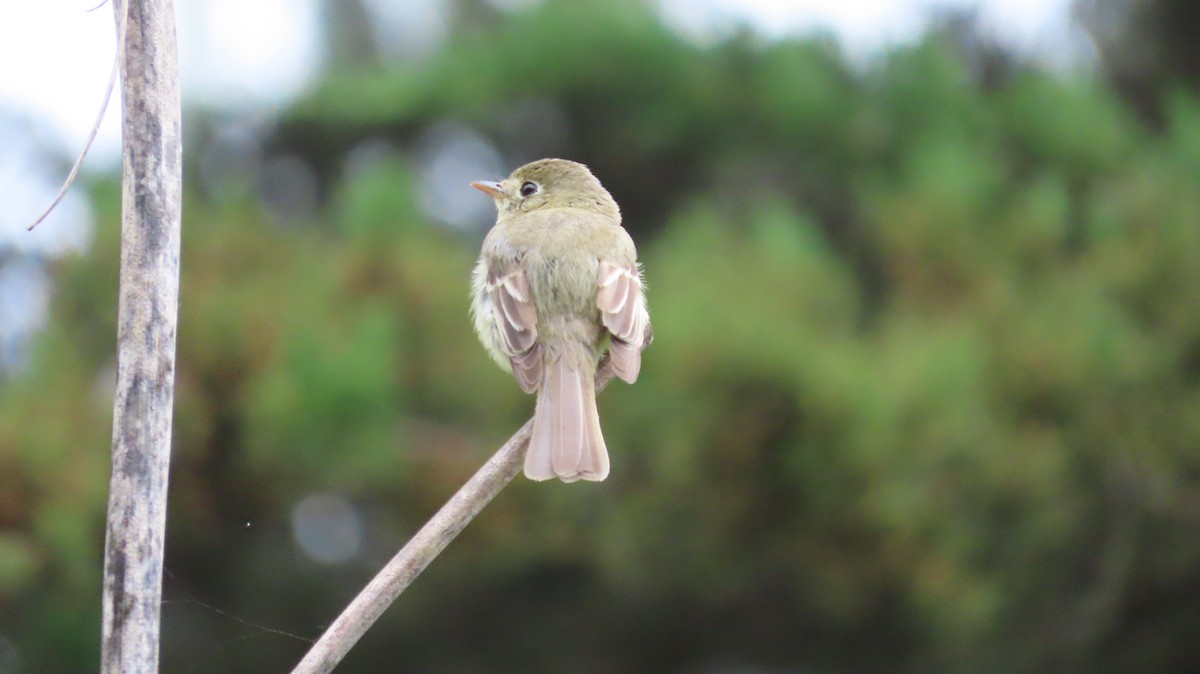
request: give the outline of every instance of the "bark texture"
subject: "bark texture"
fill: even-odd
[[[171,441],[181,233],[181,117],[173,2],[168,0],[117,0],[113,2],[118,28],[125,27],[121,58],[124,165],[116,385],[113,420],[112,466],[107,519],[103,590],[102,673],[149,674],[158,670],[160,606],[168,473]]]

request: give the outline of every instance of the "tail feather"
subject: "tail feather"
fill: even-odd
[[[534,480],[544,480],[556,477],[567,483],[581,479],[597,481],[606,479],[609,471],[608,453],[600,428],[594,388],[594,367],[589,359],[560,356],[547,356],[537,400],[534,423],[524,467],[526,476]]]

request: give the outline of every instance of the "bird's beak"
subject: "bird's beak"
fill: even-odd
[[[500,198],[505,196],[505,193],[503,192],[501,183],[492,181],[478,181],[470,183],[470,185],[494,198]]]

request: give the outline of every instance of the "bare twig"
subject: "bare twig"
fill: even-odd
[[[520,471],[533,425],[531,418],[450,499],[387,564],[347,607],[298,664],[291,674],[322,674],[331,672],[370,627],[429,564],[466,526]],[[598,374],[596,388],[603,389],[613,375],[606,365]]]
[[[181,110],[172,0],[113,0],[117,23],[126,27],[121,57],[123,157],[122,223],[117,346],[117,382],[114,401],[111,475],[107,519],[103,586],[101,672],[105,674],[152,674],[158,670],[159,628],[168,471],[170,455],[180,259],[182,173]]]
[[[331,671],[378,618],[446,546],[519,471],[532,427],[531,419],[440,509],[370,582],[326,631],[294,670],[292,674],[306,674]]]
[[[56,196],[49,205],[32,223],[27,226],[27,231],[31,231],[39,224],[46,219],[64,198],[73,184],[84,161],[97,135],[106,113],[116,81],[124,48],[124,40],[126,32],[128,13],[120,11],[119,6],[117,10],[117,31],[116,50],[109,78],[102,102],[93,125],[83,146],[67,177]],[[104,2],[86,11],[93,11],[101,6]]]

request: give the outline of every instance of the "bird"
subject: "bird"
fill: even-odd
[[[643,351],[652,339],[642,271],[633,240],[623,226],[619,206],[586,165],[571,160],[551,158],[527,163],[501,181],[478,181],[470,184],[492,197],[497,209],[497,220],[486,236],[473,274],[471,310],[474,328],[484,347],[501,368],[511,373],[524,393],[537,393],[532,431],[524,462],[524,474],[532,480],[601,481],[609,475],[610,463],[597,412],[595,384],[600,363],[627,384],[637,381]]]

